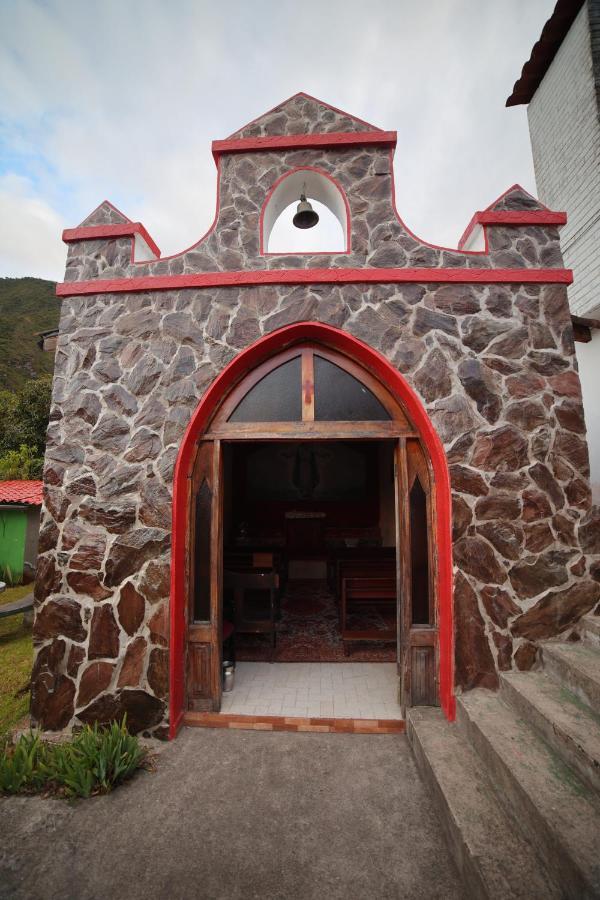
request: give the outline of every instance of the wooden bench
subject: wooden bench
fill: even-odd
[[[342,582],[344,577],[378,576],[395,577],[396,571],[395,555],[391,557],[373,557],[369,555],[359,556],[352,558],[336,559],[335,584],[336,597],[339,605],[342,594]]]
[[[27,613],[34,611],[33,610],[34,603],[33,592],[20,599],[9,604],[0,605],[0,619],[23,613],[25,613],[24,624],[32,624],[32,616],[27,617]]]
[[[368,641],[391,642],[396,641],[396,627],[389,629],[371,629],[361,630],[349,629],[347,625],[348,609],[351,603],[371,604],[388,603],[396,604],[397,596],[396,576],[378,576],[364,573],[360,574],[342,577],[340,612],[341,635],[344,646],[344,654],[348,653],[347,641]]]

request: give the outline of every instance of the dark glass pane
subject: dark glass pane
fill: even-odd
[[[211,525],[212,493],[208,484],[204,479],[196,497],[195,526],[195,553],[194,616],[194,621],[210,621],[211,551]]]
[[[411,567],[412,589],[412,624],[430,624],[429,601],[429,565],[428,542],[427,513],[427,498],[420,481],[417,476],[411,490],[409,499],[410,509]]]
[[[314,355],[315,379],[315,419],[319,421],[386,421],[392,418],[374,394],[358,380],[341,368],[325,359]]]
[[[237,422],[300,421],[302,417],[301,390],[301,358],[298,356],[278,367],[263,377],[243,398],[230,416],[228,421]]]

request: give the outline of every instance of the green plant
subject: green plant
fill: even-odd
[[[0,754],[0,792],[15,793],[26,791],[52,790],[67,797],[88,797],[94,793],[106,793],[131,776],[144,763],[146,752],[136,737],[128,733],[125,716],[121,723],[114,722],[108,727],[86,726],[68,742],[52,744],[44,743],[35,734],[23,735],[12,748],[7,744]]]
[[[24,479],[24,480],[40,478],[43,466],[43,458],[38,456],[35,448],[24,444],[21,444],[18,450],[10,450],[0,457],[0,480]]]
[[[6,744],[0,754],[0,791],[7,793],[17,793],[27,789],[40,791],[47,779],[47,766],[48,752],[47,745],[40,741],[39,736],[32,733],[23,735],[12,749]]]

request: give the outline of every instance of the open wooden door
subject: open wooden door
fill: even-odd
[[[222,461],[221,444],[219,440],[200,442],[191,478],[189,502],[190,516],[188,563],[187,687],[188,709],[198,711],[219,711],[222,691],[222,517]]]
[[[397,563],[397,652],[400,698],[400,704],[404,715],[407,707],[418,705],[438,705],[437,676],[437,639],[435,589],[435,564],[433,534],[434,502],[430,467],[419,441],[415,439],[399,437],[395,450],[395,472]]]

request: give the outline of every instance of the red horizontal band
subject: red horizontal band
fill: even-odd
[[[143,225],[138,222],[126,222],[128,223],[103,225],[83,226],[64,230],[62,236],[63,242],[68,243],[86,240],[92,240],[106,238],[112,238],[133,236],[138,233],[157,257],[160,257],[160,250]]]
[[[571,270],[554,268],[545,269],[424,268],[320,268],[316,269],[284,269],[197,273],[184,275],[152,276],[59,283],[55,291],[61,297],[91,294],[219,287],[241,285],[332,283],[336,284],[357,283],[496,283],[555,283],[570,284],[573,279]]]
[[[365,131],[363,132],[341,132],[289,135],[281,135],[219,140],[212,141],[212,153],[216,161],[222,153],[235,153],[259,151],[315,148],[336,147],[355,145],[370,145],[377,144],[395,147],[397,142],[397,131]]]
[[[488,210],[476,212],[469,223],[458,243],[458,248],[462,249],[475,227],[479,225],[493,225],[509,227],[515,227],[532,225],[541,226],[555,226],[567,224],[567,212],[558,212],[542,209],[536,210]]]

